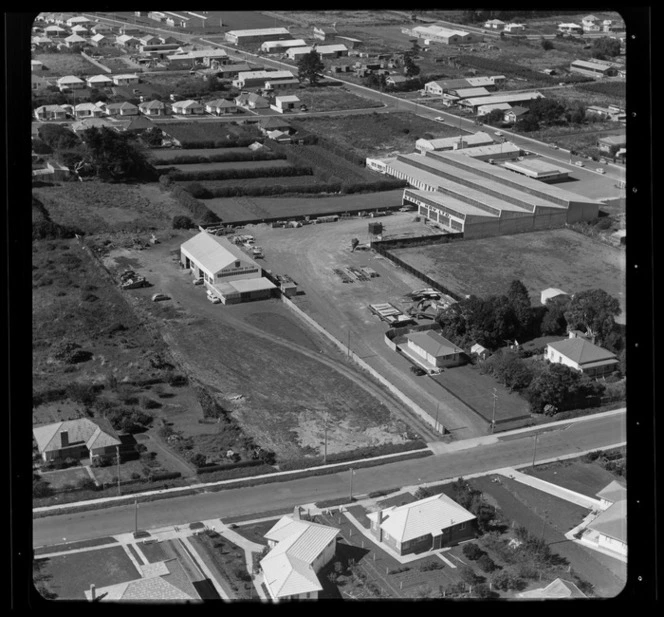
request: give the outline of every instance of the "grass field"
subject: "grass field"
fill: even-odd
[[[382,104],[373,100],[354,94],[341,87],[328,87],[324,88],[308,88],[297,90],[295,94],[299,98],[301,103],[307,106],[309,112],[336,111],[382,107]]]
[[[462,295],[473,294],[481,296],[504,293],[513,279],[520,279],[530,292],[533,303],[539,303],[540,292],[547,287],[556,287],[571,293],[600,287],[619,300],[624,313],[617,319],[623,323],[625,316],[625,281],[626,271],[625,254],[618,249],[593,241],[571,230],[559,229],[446,244],[393,250],[395,255],[432,277],[448,288]]]
[[[140,578],[140,574],[122,547],[113,547],[46,558],[43,571],[49,578],[47,585],[61,600],[85,600],[85,592],[93,584],[98,588],[130,581]]]
[[[149,154],[150,160],[157,164],[168,164],[170,160],[176,159],[185,156],[208,156],[221,153],[230,156],[234,153],[248,153],[252,151],[246,147],[228,147],[223,149],[215,148],[206,148],[190,149],[172,148],[150,149]]]
[[[47,188],[34,188],[33,193],[46,207],[54,221],[60,224],[77,228],[87,234],[111,233],[124,231],[135,232],[170,228],[173,216],[180,215],[190,216],[189,212],[183,208],[167,193],[161,191],[158,184],[150,184],[134,185],[105,183],[93,180],[82,182],[70,182]]]
[[[244,187],[265,187],[267,178],[263,177],[258,177],[254,178],[245,178],[222,180],[205,180],[203,184],[206,189],[210,189],[241,186]],[[269,178],[270,186],[291,186],[312,185],[321,184],[322,180],[314,175],[303,175],[301,176],[281,176]],[[176,181],[176,184],[180,184],[186,187],[192,181]],[[260,197],[248,197],[249,199],[264,199]],[[301,197],[296,198],[301,200]],[[228,220],[224,218],[224,221]]]
[[[49,78],[54,77],[59,77],[67,75],[89,75],[99,72],[99,68],[87,60],[79,54],[65,53],[36,53],[32,59],[37,60],[43,63],[45,69],[44,76]]]
[[[401,204],[402,190],[384,191],[386,192],[333,196],[305,197],[255,197],[219,198],[203,200],[206,206],[217,215],[226,223],[232,223],[238,221],[270,219],[276,217],[285,218],[297,216],[315,216],[338,212],[355,212],[363,210],[372,210]],[[275,184],[282,184],[282,178],[274,179]],[[294,181],[310,177],[295,177]]]
[[[43,480],[45,480],[53,490],[58,490],[67,485],[76,485],[79,481],[90,479],[90,477],[86,470],[81,467],[75,467],[67,469],[42,473],[41,475]]]
[[[407,112],[385,114],[373,114],[309,119],[305,120],[295,119],[292,124],[322,136],[361,156],[378,156],[391,154],[396,151],[405,152],[413,152],[415,140],[421,137],[436,138],[446,137],[465,133],[457,128],[428,120]]]
[[[159,125],[169,135],[178,140],[184,145],[189,144],[195,147],[196,143],[214,141],[231,141],[234,139],[241,139],[260,138],[261,134],[258,128],[254,127],[243,127],[230,123],[225,123],[221,122],[217,123],[206,122],[204,123],[192,121],[193,122],[177,122]]]
[[[242,169],[267,169],[293,167],[287,160],[280,159],[274,160],[240,161],[201,163],[190,163],[176,164],[162,163],[157,165],[158,169],[163,166],[171,167],[184,172],[209,172],[219,170]],[[271,178],[268,182],[273,182]]]

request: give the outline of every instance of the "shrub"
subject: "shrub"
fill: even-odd
[[[161,408],[162,404],[146,396],[142,396],[140,399],[141,408],[142,407],[145,409],[154,409]]]
[[[463,545],[462,551],[465,556],[472,561],[478,560],[486,554],[477,544],[471,542]]]
[[[493,587],[501,591],[521,590],[526,587],[526,582],[511,570],[501,570],[492,575],[491,580]]]
[[[194,223],[188,216],[182,215],[178,215],[173,217],[172,224],[172,229],[190,229],[195,227]]]
[[[423,572],[437,570],[444,568],[442,564],[439,560],[431,561],[423,564],[419,566],[419,570]]]
[[[106,467],[111,466],[114,462],[113,458],[109,456],[98,456],[92,459],[92,467]]]
[[[489,573],[494,571],[499,568],[495,563],[487,554],[483,554],[478,558],[477,563],[480,568],[485,572]]]
[[[38,481],[33,483],[33,497],[38,498],[48,497],[53,496],[54,492],[49,483],[43,480]]]
[[[78,481],[75,487],[79,490],[97,490],[97,485],[92,478],[85,478]]]

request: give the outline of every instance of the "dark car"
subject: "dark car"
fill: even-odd
[[[410,369],[415,375],[420,376],[425,375],[426,371],[421,368],[417,366],[412,366]]]

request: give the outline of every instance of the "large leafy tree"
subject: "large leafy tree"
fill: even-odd
[[[622,312],[618,300],[601,289],[593,289],[574,294],[563,316],[571,329],[582,329],[591,336],[596,338],[600,343],[606,339],[616,326],[615,319]]]
[[[565,318],[565,312],[567,311],[570,301],[570,297],[566,295],[559,295],[547,301],[546,306],[546,312],[542,319],[540,329],[542,336],[564,334],[567,326],[567,322]]]
[[[412,54],[404,54],[404,70],[405,74],[409,77],[417,76],[420,72],[420,67],[416,65],[411,55]]]
[[[600,60],[604,60],[608,58],[618,56],[620,53],[620,40],[608,37],[601,37],[593,40],[591,51],[594,57]]]
[[[298,62],[298,75],[301,80],[304,79],[308,80],[310,84],[314,85],[321,79],[321,74],[324,70],[325,66],[319,54],[314,49],[312,51],[302,56]]]
[[[529,291],[520,280],[514,280],[510,285],[507,294],[508,301],[514,312],[514,315],[518,323],[519,336],[530,336],[533,325],[533,315]]]
[[[125,133],[119,133],[106,127],[100,129],[95,127],[82,132],[83,139],[86,145],[89,161],[95,169],[97,175],[101,180],[113,182],[123,181],[133,178],[145,177],[151,168],[143,152],[132,135]]]

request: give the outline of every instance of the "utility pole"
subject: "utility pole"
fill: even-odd
[[[353,480],[354,470],[351,466],[351,468],[349,468],[350,474],[350,501],[354,500],[353,499]]]
[[[323,463],[326,464],[327,456],[327,424],[328,412],[326,409],[325,414],[324,436],[324,458]]]
[[[120,455],[119,446],[120,445],[116,446],[117,462],[117,477],[118,495],[122,494],[121,493],[120,476]]]
[[[348,330],[348,335],[347,352],[347,357],[350,357],[350,330]]]
[[[491,432],[493,435],[493,433],[495,429],[495,420],[496,404],[497,396],[496,392],[496,388],[493,388],[493,394],[492,392],[493,400],[492,420],[491,423]]]
[[[138,502],[136,497],[135,502],[135,534],[138,534]]]
[[[533,459],[531,467],[534,469],[537,444],[539,433],[536,432],[534,436],[534,444]]]

